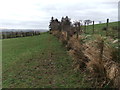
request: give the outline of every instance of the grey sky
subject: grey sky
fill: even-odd
[[[118,1],[120,0],[0,0],[0,28],[27,28],[31,29],[35,28],[40,29],[38,28],[44,29],[48,29],[49,22],[51,17],[54,16],[54,17],[59,19],[60,20],[62,16],[68,16],[73,20],[71,21],[78,20],[82,20],[89,19],[94,20],[97,22],[101,21],[104,22],[105,22],[107,18],[110,18],[110,22],[119,20],[118,19]]]

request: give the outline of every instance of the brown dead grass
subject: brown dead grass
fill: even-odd
[[[64,43],[66,42],[68,50],[69,50],[68,53],[74,58],[73,65],[74,69],[77,70],[77,71],[82,69],[82,70],[86,68],[89,71],[93,78],[94,77],[98,79],[99,78],[97,81],[96,87],[102,87],[111,83],[111,82],[113,83],[113,87],[120,87],[120,64],[119,64],[114,61],[113,60],[115,55],[113,54],[115,51],[115,49],[112,49],[109,44],[107,44],[103,41],[105,41],[104,37],[96,35],[96,40],[91,41],[91,40],[84,43],[82,43],[82,39],[87,38],[79,35],[78,39],[77,37],[76,39],[76,35],[73,35],[67,42],[67,33],[65,32],[61,32],[60,34],[59,32],[60,38],[58,39]],[[57,32],[53,33],[56,34],[56,33]],[[58,31],[57,34],[58,36]],[[102,51],[100,50],[103,49]],[[112,42],[112,39],[111,40]]]
[[[83,52],[82,42],[81,44],[80,41],[81,37],[80,36],[77,40],[75,35],[73,35],[73,38],[72,36],[68,42],[67,47],[67,48],[71,48],[71,50],[69,50],[69,54],[73,56],[74,58],[73,64],[74,68],[76,71],[80,70],[84,70],[82,69],[86,68],[86,62],[88,62],[89,61],[87,57],[86,58]]]
[[[84,52],[84,53],[90,60],[91,61],[87,63],[87,67],[91,73],[92,72],[94,75],[98,75],[96,76],[101,75],[103,77],[110,79],[110,81],[112,81],[114,85],[114,87],[119,87],[120,85],[120,69],[119,64],[112,60],[113,59],[113,55],[112,54],[114,51],[114,49],[112,49],[111,50],[110,45],[104,44],[104,48],[102,60],[100,58],[100,49],[98,49],[102,46],[98,45],[101,40],[102,40],[104,39],[99,39],[101,38],[97,39],[94,43],[93,41],[91,42],[86,43],[85,46],[86,47],[87,47]],[[94,44],[94,48],[93,46]]]

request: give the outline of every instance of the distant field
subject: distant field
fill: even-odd
[[[90,84],[84,83],[82,82],[84,81],[83,74],[77,75],[76,74],[73,70],[72,67],[72,61],[71,57],[67,54],[66,50],[62,44],[62,43],[59,42],[58,39],[51,35],[47,33],[44,33],[38,36],[33,36],[20,38],[8,39],[4,39],[2,43],[3,43],[2,53],[3,75],[3,88],[10,88],[8,87],[17,88],[30,88],[48,87],[90,87]]]

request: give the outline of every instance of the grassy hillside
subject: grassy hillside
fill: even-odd
[[[111,22],[110,24],[109,22],[108,35],[109,36],[113,36],[111,37],[117,38],[118,36],[118,28],[117,30],[118,26],[118,22]],[[104,36],[106,35],[106,30],[104,30],[106,27],[106,23],[101,23],[103,24],[95,24],[94,28],[95,34],[100,34]],[[87,25],[87,29],[86,32],[90,34],[94,33],[93,32],[93,25],[89,25],[88,27]]]
[[[89,87],[91,86],[87,83],[83,83],[84,79],[84,75],[82,73],[79,75],[76,74],[73,70],[72,65],[72,61],[71,57],[67,54],[66,50],[58,40],[58,39],[51,35],[47,33],[43,33],[42,35],[38,36],[33,36],[21,38],[8,39],[4,39],[2,43],[3,43],[3,52],[2,50],[3,57],[2,55],[3,61],[3,88],[15,87],[16,88],[29,88],[52,87]]]
[[[104,26],[105,27],[106,27],[106,23],[103,23],[99,24],[95,24],[95,30],[102,30]],[[110,22],[109,25],[109,27],[118,26],[118,22]],[[89,29],[92,29],[92,25],[89,25]]]
[[[115,49],[116,48],[120,47],[118,40],[119,39],[118,36],[118,23],[120,23],[120,22],[113,22],[109,23],[108,27],[109,25],[108,31],[108,35],[106,35],[106,30],[103,29],[106,27],[106,23],[99,24],[95,24],[94,27],[94,31],[95,31],[93,35],[93,25],[91,25],[87,26],[86,34],[84,33],[80,36],[84,36],[89,37],[83,40],[86,42],[95,40],[97,35],[100,35],[104,37],[104,42],[110,46],[108,47],[111,47]],[[119,49],[117,53],[119,54],[117,54],[118,58],[120,58],[120,52]],[[117,59],[118,63],[119,61],[119,59]],[[114,41],[117,41],[115,44]]]

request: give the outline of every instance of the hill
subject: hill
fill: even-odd
[[[112,36],[114,38],[118,38],[118,22],[110,22],[108,25],[108,31],[107,29],[108,33],[108,36]],[[106,35],[106,23],[101,23],[103,24],[95,24],[94,27],[94,33],[96,34],[100,34],[104,36]],[[87,26],[86,30],[87,28],[86,33],[88,34],[92,34],[93,32],[93,25],[91,25]],[[83,28],[84,28],[84,27],[83,26]]]

